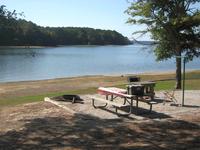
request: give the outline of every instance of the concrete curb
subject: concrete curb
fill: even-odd
[[[78,113],[73,110],[67,107],[60,104],[58,104],[60,103],[53,100],[48,97],[46,97],[45,96],[44,101],[49,102],[53,104],[66,110],[70,113],[73,114],[75,114]]]

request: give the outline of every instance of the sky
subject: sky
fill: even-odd
[[[24,12],[24,19],[31,21],[41,26],[60,27],[89,27],[99,29],[104,29],[115,30],[119,32],[125,36],[129,38],[136,38],[138,37],[131,34],[136,31],[140,30],[144,28],[144,26],[138,25],[133,25],[125,24],[129,16],[123,12],[131,5],[125,0],[1,0],[0,5],[6,5],[6,7],[9,11],[15,10],[20,13],[20,12]],[[136,40],[150,40],[150,36],[146,35]]]

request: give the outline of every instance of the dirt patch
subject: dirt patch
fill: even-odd
[[[200,110],[200,91],[196,90],[198,91],[185,91],[185,103],[184,107],[181,107],[182,101],[182,93],[181,91],[177,91],[175,92],[175,96],[177,101],[175,104],[166,100],[164,96],[163,91],[157,92],[156,93],[156,98],[154,99],[154,103],[152,107],[153,108],[151,113],[149,113],[150,106],[147,104],[143,102],[139,102],[139,107],[137,110],[135,106],[136,105],[136,101],[134,101],[132,114],[128,116],[128,120],[136,120],[157,119],[176,118],[180,115],[184,115],[185,114],[199,112]],[[72,112],[83,114],[91,115],[104,119],[117,119],[122,118],[116,115],[115,109],[116,108],[111,105],[109,105],[104,108],[100,108],[96,109],[92,106],[92,101],[91,96],[105,99],[105,96],[103,96],[98,94],[95,94],[91,95],[82,95],[80,96],[81,100],[77,101],[74,105],[71,100],[65,99],[61,96],[56,97],[52,97],[50,102],[55,103],[59,106],[64,108],[65,107],[67,111]],[[130,112],[129,111],[129,106],[125,107],[118,111],[122,113],[122,114]],[[123,104],[124,100],[125,99],[119,98],[115,98],[114,102],[118,103]],[[106,103],[95,101],[96,106],[102,106]]]
[[[0,111],[0,117],[1,121],[0,128],[0,132],[6,132],[14,130],[18,130],[22,129],[24,124],[30,121],[27,120],[29,120],[40,117],[42,118],[50,116],[55,117],[61,116],[65,117],[69,117],[70,115],[69,113],[50,103],[38,102],[40,103],[33,103],[15,106],[16,107],[9,107],[1,108]]]
[[[153,110],[171,117],[161,119],[142,116],[138,114],[138,117],[145,117],[145,119],[137,119],[104,118],[100,117],[105,113],[102,109],[98,114],[76,113],[72,115],[63,109],[47,102],[34,103],[12,107],[5,107],[0,110],[0,148],[3,149],[76,149],[135,149],[139,150],[150,149],[165,149],[169,150],[174,149],[200,149],[200,115],[199,117],[200,109],[196,107],[200,100],[197,98],[192,102],[186,101],[187,107],[180,107],[170,106],[168,102],[164,106],[161,102],[158,106],[153,106]],[[192,95],[198,95],[198,92],[193,91]],[[192,107],[188,107],[189,103]],[[70,104],[71,106],[75,104]]]

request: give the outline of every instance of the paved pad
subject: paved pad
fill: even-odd
[[[76,101],[78,102],[73,103],[69,100],[63,101],[56,101],[60,98],[56,97],[57,98],[51,98],[49,102],[53,103],[71,113],[86,114],[90,115],[104,119],[122,119],[135,120],[156,119],[174,118],[178,116],[179,115],[184,115],[184,113],[190,113],[188,112],[194,113],[200,110],[200,92],[198,91],[186,91],[185,94],[185,106],[183,107],[180,105],[182,100],[182,93],[181,91],[175,92],[175,96],[178,101],[176,104],[169,102],[164,103],[164,98],[163,91],[159,91],[161,92],[156,92],[155,104],[153,104],[153,109],[151,113],[149,111],[149,105],[145,103],[141,102],[139,102],[139,108],[136,112],[135,102],[133,108],[133,112],[130,116],[126,117],[122,117],[118,116],[115,112],[115,108],[113,106],[109,106],[109,105],[105,108],[99,108],[95,109],[92,105],[92,101],[90,97],[93,96],[102,97],[100,98],[105,98],[105,96],[95,94],[93,95],[80,95],[81,100]],[[114,101],[119,103],[123,103],[123,99],[117,97]],[[119,112],[124,113],[128,111],[128,107],[125,107]],[[102,105],[104,103],[100,102],[94,102],[98,105]]]

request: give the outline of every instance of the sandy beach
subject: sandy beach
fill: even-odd
[[[123,84],[127,84],[127,76],[139,76],[143,81],[148,80],[152,80],[156,81],[163,80],[170,80],[175,79],[175,75],[174,72],[169,71],[167,72],[149,72],[138,74],[118,75],[106,75],[86,76],[76,77],[62,78],[46,80],[30,81],[11,82],[5,83],[0,83],[0,91],[1,97],[8,98],[6,97],[20,96],[24,96],[38,94],[36,95],[43,94],[50,92],[61,92],[69,90],[85,89],[93,87],[96,88],[100,86],[113,86]],[[188,71],[188,73],[199,72],[198,70],[195,71],[191,70],[193,71]]]

